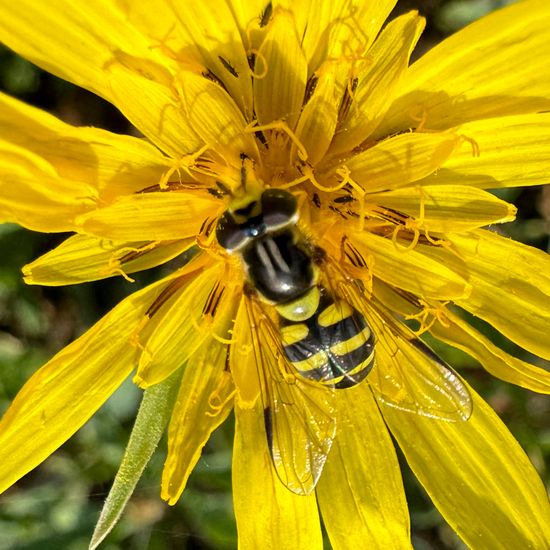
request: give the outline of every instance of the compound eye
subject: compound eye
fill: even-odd
[[[216,237],[219,243],[227,252],[231,253],[240,248],[248,241],[249,237],[244,229],[241,228],[236,222],[230,212],[226,210],[218,220],[216,231]]]
[[[273,231],[296,223],[297,217],[297,202],[295,198],[292,194],[285,190],[272,188],[264,191],[261,196],[261,207],[263,216],[263,220],[266,227],[267,231]]]

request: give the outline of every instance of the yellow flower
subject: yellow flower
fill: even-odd
[[[550,359],[550,263],[546,255],[482,227],[512,220],[516,209],[486,190],[547,183],[550,163],[550,81],[547,74],[550,10],[547,0],[522,1],[469,26],[409,66],[409,57],[424,26],[423,19],[414,11],[383,25],[396,1],[278,2],[140,2],[97,0],[79,4],[58,0],[47,5],[30,0],[0,2],[1,38],[8,46],[36,64],[111,101],[146,137],[119,136],[95,128],[75,128],[6,96],[0,96],[1,174],[0,216],[36,231],[76,233],[60,246],[23,269],[29,284],[63,285],[129,274],[161,264],[185,252],[191,260],[166,278],[130,296],[43,367],[25,384],[0,423],[0,488],[4,490],[47,457],[85,423],[130,373],[153,401],[156,389],[179,383],[170,421],[161,496],[176,503],[209,435],[235,409],[236,425],[233,466],[234,509],[242,548],[322,548],[319,510],[333,548],[410,548],[408,513],[391,433],[414,472],[446,520],[471,548],[544,548],[550,538],[550,509],[543,485],[522,450],[492,410],[419,340],[424,331],[465,351],[496,376],[537,392],[550,392],[550,373],[506,354],[464,320],[460,308],[488,322],[508,338],[543,359]],[[258,284],[274,274],[253,274],[268,259],[248,258],[240,247],[246,240],[258,254],[266,234],[299,239],[264,253],[300,252],[312,274],[306,289],[318,288],[329,303],[297,304],[314,310],[317,327],[331,320],[364,322],[357,369],[344,372],[351,388],[332,389],[340,379],[323,371],[325,364],[301,364],[282,347],[307,340],[279,326],[283,299],[267,300]],[[266,189],[278,189],[284,207],[294,196],[297,213],[276,207]],[[339,336],[321,351],[322,358],[349,345]],[[308,381],[297,372],[319,367],[320,383]],[[294,306],[288,327],[301,331]],[[403,321],[417,319],[416,335]],[[163,388],[159,406],[171,402]]]

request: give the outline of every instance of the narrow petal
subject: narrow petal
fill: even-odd
[[[251,330],[251,321],[249,317],[248,309],[243,299],[240,304],[236,315],[234,327],[234,333],[235,343],[231,346],[229,359],[230,368],[236,387],[236,399],[240,408],[250,408],[254,406],[260,394],[260,383],[258,369],[261,366],[257,364]]]
[[[252,86],[250,76],[250,69],[246,52],[243,45],[243,35],[246,35],[246,27],[239,28],[232,12],[231,3],[224,0],[215,0],[207,2],[196,2],[188,3],[170,2],[177,21],[181,27],[181,35],[185,37],[181,50],[197,49],[200,53],[204,64],[222,82],[230,97],[234,99],[242,112],[252,115]],[[260,16],[262,7],[254,15]]]
[[[308,161],[314,165],[322,159],[328,149],[337,124],[338,112],[338,96],[335,79],[335,67],[329,62],[321,68],[313,94],[302,110],[296,131],[296,135],[308,154]]]
[[[372,264],[372,273],[377,277],[397,287],[421,296],[431,297],[439,300],[456,299],[469,296],[472,288],[461,275],[447,267],[443,262],[435,261],[414,249],[408,249],[388,238],[381,237],[367,232],[347,232],[357,250]]]
[[[142,339],[144,346],[134,381],[142,387],[148,387],[159,382],[168,376],[177,368],[188,361],[201,346],[212,336],[228,340],[228,333],[240,296],[239,288],[225,277],[223,265],[209,261],[210,267],[186,280],[174,295],[155,315],[155,325],[150,334],[144,334]]]
[[[227,418],[233,407],[234,387],[230,373],[224,369],[227,355],[227,345],[211,338],[186,366],[179,393],[173,410],[168,433],[168,452],[163,471],[161,497],[171,505],[175,504],[183,492],[189,476],[196,464],[205,445],[213,431]]]
[[[95,189],[101,199],[108,201],[118,195],[136,192],[159,181],[169,165],[168,159],[161,154],[159,150],[143,139],[115,134],[97,128],[81,127],[74,127],[45,112],[0,93],[0,126],[3,140],[25,149],[48,162],[58,177],[75,187],[75,192],[83,192],[85,184]]]
[[[255,111],[261,126],[276,121],[283,120],[293,130],[299,117],[304,97],[307,77],[307,65],[296,29],[295,21],[291,12],[281,9],[277,9],[271,20],[268,32],[256,57],[254,93],[254,99]]]
[[[376,192],[403,187],[429,175],[439,168],[450,156],[461,140],[457,134],[451,133],[406,133],[387,139],[364,151],[353,156],[345,162],[345,166],[350,171],[352,179],[366,192]]]
[[[181,115],[181,109],[175,97],[174,75],[178,72],[175,60],[163,54],[158,45],[130,24],[123,10],[123,5],[104,0],[93,0],[77,7],[68,0],[56,0],[50,3],[47,10],[30,0],[22,0],[16,11],[8,1],[0,1],[0,17],[3,22],[0,38],[7,46],[47,71],[88,89],[110,101],[141,131],[164,151],[171,154],[195,152],[201,145],[188,122]],[[28,40],[29,32],[33,34],[33,40]]]
[[[1,34],[2,42],[26,58],[48,71],[109,99],[109,87],[104,69],[113,59],[113,52],[123,50],[151,58],[147,43],[140,34],[127,24],[115,3],[104,0],[93,0],[77,7],[72,2],[65,0],[56,0],[50,3],[47,10],[32,1],[21,0],[16,11],[8,1],[0,2],[0,17],[4,23]],[[28,33],[31,28],[33,32],[33,40],[28,40]]]
[[[379,123],[390,104],[401,80],[401,76],[408,66],[410,55],[425,25],[425,20],[414,11],[393,20],[385,27],[368,53],[369,60],[365,62],[365,67],[357,73],[358,82],[356,88],[351,95],[352,103],[346,118],[340,121],[338,130],[330,149],[330,154],[334,154],[352,150],[366,140]]]
[[[304,9],[303,3],[297,4],[291,0],[287,0],[274,3],[294,11],[299,36],[303,36],[302,46],[306,56],[311,73],[317,69],[323,61],[329,59],[338,60],[344,62],[355,56],[357,61],[367,54],[367,53],[395,4],[397,0],[379,0],[375,2],[365,2],[358,0],[335,0],[331,2],[309,2],[309,10]]]
[[[414,218],[420,227],[432,232],[456,232],[479,228],[494,223],[503,223],[515,220],[516,207],[497,198],[493,195],[480,189],[458,185],[419,185],[415,187],[403,188],[368,196],[369,202],[403,213]]]
[[[76,217],[95,208],[98,192],[89,184],[65,180],[57,175],[51,164],[27,149],[0,140],[0,222],[14,222],[33,230],[47,232],[73,231]]]
[[[550,393],[550,372],[512,356],[501,349],[449,308],[428,304],[428,308],[433,307],[432,313],[435,317],[433,324],[428,315],[429,331],[436,338],[464,351],[480,363],[489,373],[507,382],[512,383],[530,390],[542,393]],[[389,309],[404,316],[418,319],[425,313],[430,313],[406,297],[400,294],[388,285],[376,279],[373,285],[373,294]]]
[[[240,547],[244,549],[280,550],[301,548],[314,550],[323,548],[321,531],[315,495],[302,496],[294,494],[286,488],[276,476],[269,452],[261,409],[242,409],[237,406],[235,410],[236,416],[235,439],[233,453],[233,500],[239,538]]]
[[[440,169],[422,182],[428,184],[451,184],[460,183],[487,189],[545,184],[549,182],[550,164],[550,113],[545,113],[500,117],[477,121],[466,124],[455,130],[469,139],[471,143],[466,143],[455,151],[452,156],[443,163]],[[474,144],[477,154],[473,155],[471,144]]]
[[[121,2],[121,8],[129,21],[167,56],[177,61],[182,68],[193,69],[198,73],[209,73],[219,80],[243,112],[252,112],[252,90],[247,56],[242,42],[246,37],[247,26],[254,17],[259,18],[264,2],[254,10],[254,4],[234,7],[231,2],[226,1],[181,3],[168,0],[145,0],[138,2]],[[236,18],[234,11],[238,11],[240,17]]]
[[[468,421],[451,424],[401,412],[381,405],[384,417],[412,469],[446,520],[470,548],[492,550],[497,547],[514,548],[544,548],[550,538],[550,508],[545,488],[528,458],[499,418],[476,393],[470,390],[474,402],[473,413]]]
[[[384,122],[376,131],[377,136],[389,135],[397,131],[420,126],[433,130],[449,128],[469,121],[492,117],[535,112],[550,109],[550,81],[547,77],[546,55],[550,47],[550,4],[545,0],[526,0],[497,11],[463,29],[436,46],[410,67],[404,78],[399,97],[393,103]]]
[[[77,218],[76,231],[114,240],[136,242],[140,241],[181,239],[199,234],[202,223],[210,216],[215,216],[223,205],[213,199],[209,200],[198,196],[190,192],[151,192],[121,197],[110,205],[103,208],[99,208]]]
[[[492,375],[505,381],[536,392],[550,394],[550,375],[549,371],[513,357],[496,346],[488,339],[458,316],[450,312],[445,312],[445,326],[438,322],[430,329],[430,333],[439,339],[448,343],[468,353],[478,361]]]
[[[141,322],[152,300],[167,283],[166,279],[137,292],[125,299],[100,321],[75,341],[61,351],[32,376],[18,394],[0,422],[0,493],[40,463],[76,432],[110,396],[131,372],[137,362],[138,350],[131,342],[134,333]]]
[[[548,255],[539,250],[514,241],[487,230],[476,230],[466,234],[450,234],[446,236],[453,247],[453,251],[445,251],[440,247],[419,246],[427,256],[438,259],[455,271],[465,273],[472,286],[472,292],[467,300],[457,299],[456,304],[473,314],[488,322],[508,338],[533,353],[546,359],[550,359],[550,341],[548,337],[548,328],[550,324],[550,261]]]
[[[317,488],[318,499],[323,521],[331,542],[332,548],[346,550],[350,548],[389,549],[411,549],[408,510],[399,465],[393,444],[378,408],[367,385],[362,385],[338,392],[338,432]]]
[[[241,167],[241,154],[245,153],[256,159],[257,155],[253,134],[244,132],[246,122],[241,112],[233,100],[221,86],[204,77],[185,70],[178,75],[178,84],[181,88],[182,99],[189,123],[204,142],[219,153],[228,162],[236,166]]]
[[[105,71],[109,78],[111,90],[111,101],[120,108],[129,121],[165,153],[171,157],[178,158],[198,151],[204,144],[191,125],[183,106],[183,98],[174,78],[166,76],[161,83],[151,77],[144,71],[139,69],[140,60],[134,61],[126,56],[124,60],[126,65],[119,63],[112,63],[107,66]]]
[[[97,237],[85,235],[74,235],[66,240],[57,247],[31,263],[23,267],[23,272],[26,284],[35,284],[53,286],[59,286],[103,279],[108,277],[127,274],[151,268],[161,264],[181,254],[194,244],[194,239],[170,241],[136,243],[116,242]]]

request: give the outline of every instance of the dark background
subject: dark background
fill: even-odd
[[[77,434],[43,464],[0,497],[0,549],[77,550],[87,548],[90,536],[122,455],[140,399],[140,392],[128,381]],[[77,336],[137,287],[120,278],[62,288],[28,287],[22,283],[21,267],[52,248],[64,239],[65,235],[43,235],[8,224],[0,226],[0,411],[4,411],[26,379],[51,356]],[[159,497],[160,474],[164,458],[164,441],[147,469],[122,519],[102,547],[106,549],[220,549],[236,547],[236,535],[231,502],[231,472],[232,422],[228,422],[214,434],[180,502],[174,507],[167,506]],[[115,108],[90,93],[42,71],[0,46],[0,90],[45,109],[74,125],[94,125],[120,133],[134,131]],[[548,486],[549,474],[547,466],[550,453],[550,404],[547,398],[494,379],[462,353],[439,347],[439,352],[465,375],[470,383],[488,400],[520,442]],[[505,4],[505,0],[400,0],[394,14],[417,8],[429,21],[416,55],[430,48],[450,33],[488,12]],[[416,550],[465,548],[433,507],[405,463],[401,459],[412,521],[413,544]],[[505,191],[498,194],[519,207],[518,221],[501,228],[510,236],[548,251],[549,194],[540,187]],[[137,286],[146,284],[155,278],[155,273],[140,275]]]

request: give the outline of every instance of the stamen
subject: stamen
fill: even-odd
[[[254,68],[250,70],[250,74],[252,78],[259,80],[265,78],[268,72],[268,64],[266,59],[262,52],[254,48],[252,48],[247,52],[249,56],[254,56]],[[260,73],[256,72],[256,67],[258,59],[261,59],[261,62],[263,70]]]
[[[439,303],[432,305],[421,299],[419,301],[419,305],[422,309],[417,313],[408,315],[404,318],[407,320],[417,320],[420,324],[419,330],[413,331],[417,337],[430,330],[437,320],[444,328],[449,328],[451,325],[446,313],[446,307],[449,302]]]
[[[123,247],[117,251],[118,258],[113,258],[111,259],[118,262],[121,264],[127,263],[136,259],[150,251],[155,249],[161,244],[160,241],[151,241],[139,247]]]
[[[185,155],[178,159],[174,159],[173,164],[161,178],[159,184],[160,189],[167,189],[170,177],[177,171],[179,182],[182,183],[180,169],[185,170],[190,177],[193,177],[190,171],[190,169],[194,167],[199,157],[211,147],[206,144],[194,153]]]
[[[223,391],[224,380],[221,380],[219,385],[212,393],[209,397],[208,402],[209,407],[213,411],[206,411],[206,415],[210,417],[215,417],[219,415],[222,411],[230,402],[234,397],[238,390],[235,388],[228,394],[226,398],[222,400],[220,397]]]
[[[407,217],[403,225],[396,225],[392,235],[392,241],[395,247],[399,250],[397,240],[398,233],[402,230],[408,231],[412,231],[414,235],[412,241],[407,247],[403,247],[402,250],[406,252],[413,249],[418,244],[420,236],[420,230],[422,227],[426,235],[426,228],[423,228],[424,225],[425,209],[425,199],[423,190],[421,186],[417,186],[417,190],[419,191],[420,202],[419,207],[419,216],[417,220],[411,217]]]
[[[419,123],[415,130],[416,132],[420,132],[423,130],[427,120],[427,111],[424,107],[420,107],[416,106],[417,113],[413,112],[414,107],[410,109],[408,114],[410,118],[414,121]],[[420,110],[418,113],[418,108]]]
[[[245,132],[251,133],[262,132],[268,130],[279,130],[285,133],[291,140],[297,149],[299,158],[304,162],[308,160],[308,155],[307,151],[296,135],[283,120],[274,121],[265,125],[259,125],[257,120],[253,120],[245,129]]]
[[[472,156],[476,158],[480,156],[480,150],[479,145],[476,140],[465,135],[462,134],[459,136],[461,140],[466,142],[470,144],[472,149]]]
[[[214,332],[212,333],[212,337],[222,344],[227,345],[229,346],[234,344],[236,342],[236,338],[234,337],[233,336],[233,332],[234,331],[231,330],[227,331],[231,334],[231,338],[225,338],[221,336]]]
[[[359,221],[358,231],[363,231],[364,230],[366,214],[365,197],[366,194],[362,187],[350,177],[351,172],[347,166],[343,165],[336,170],[336,174],[342,178],[342,183],[341,188],[349,184],[358,196],[358,200],[360,208],[359,218],[358,223]]]

